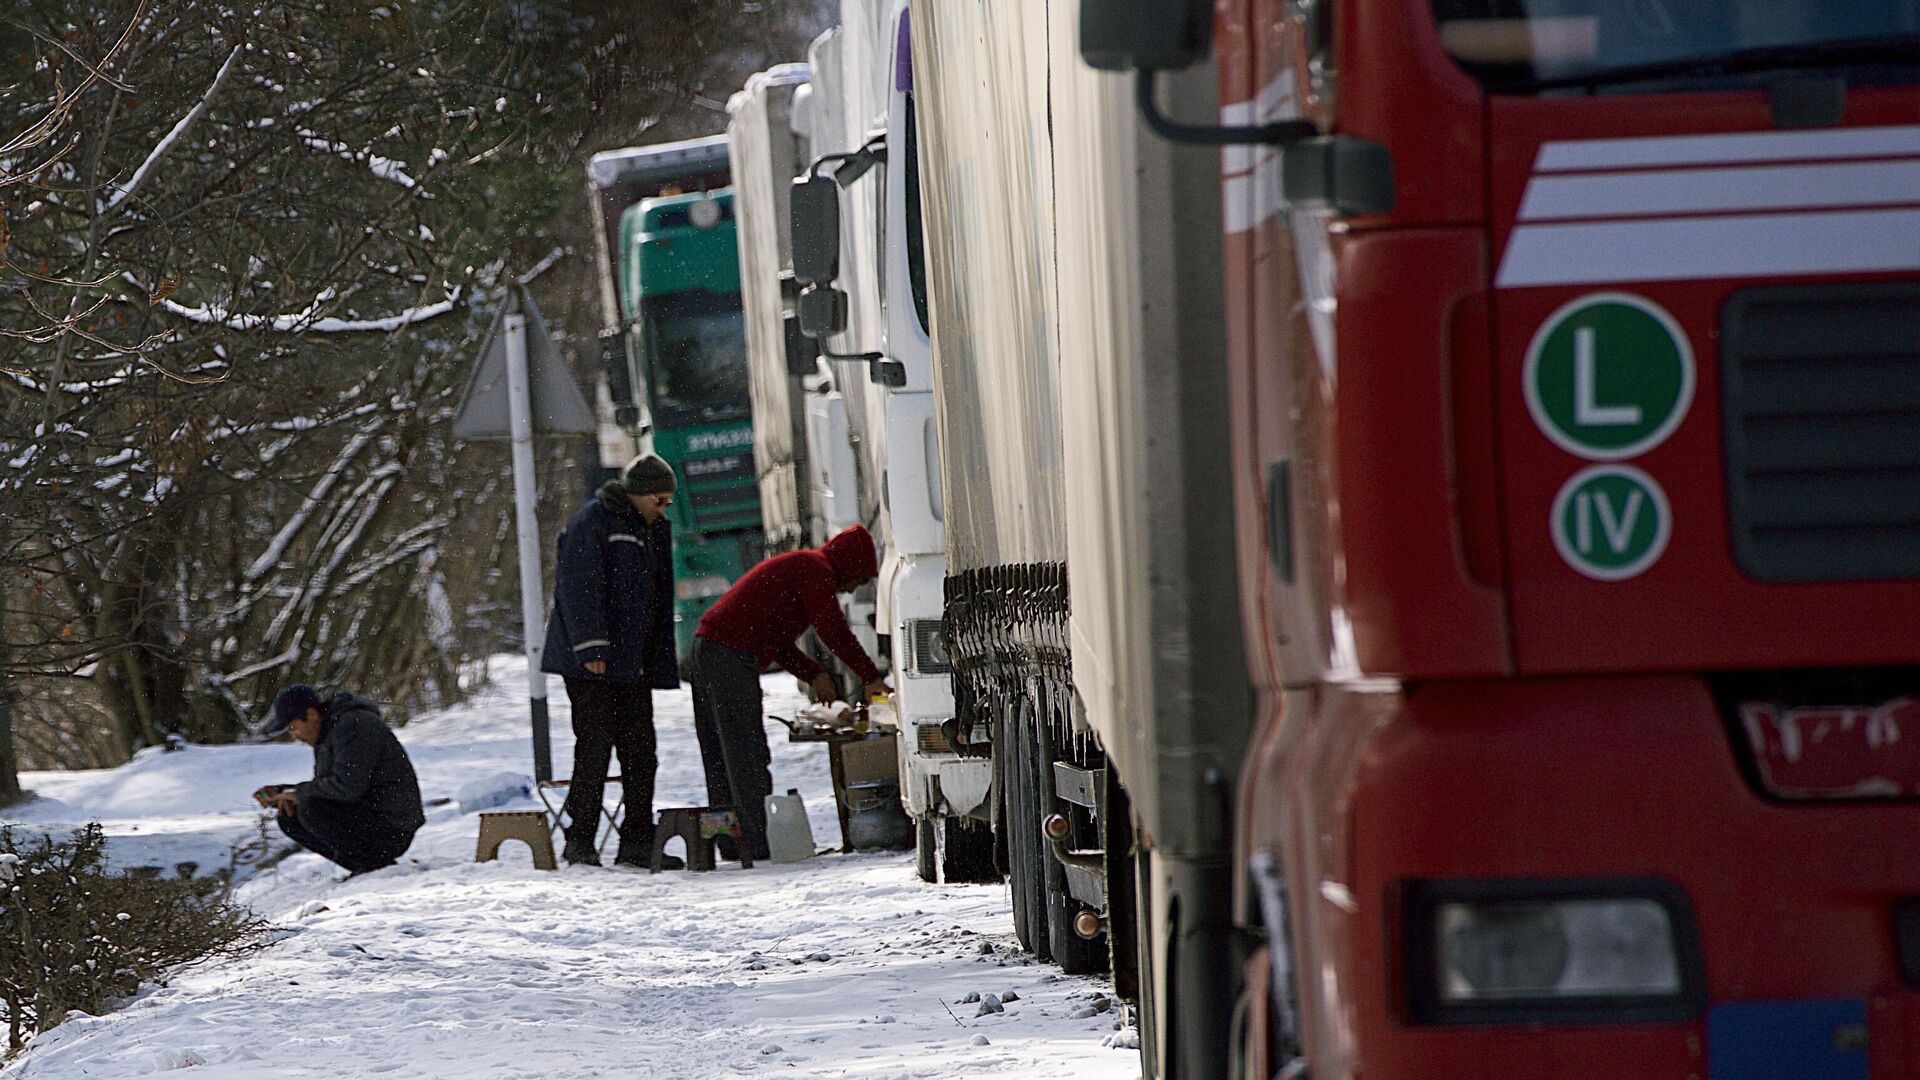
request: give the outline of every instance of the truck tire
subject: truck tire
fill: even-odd
[[[991,884],[1001,882],[1002,876],[993,863],[993,832],[986,826],[958,816],[947,816],[940,819],[941,835],[940,871],[946,883]]]
[[[1047,913],[1046,874],[1051,857],[1044,849],[1040,825],[1039,750],[1034,741],[1035,711],[1024,701],[1016,703],[1006,725],[1012,735],[1007,762],[1010,785],[1007,802],[1008,876],[1017,935],[1023,948],[1042,961],[1053,959]]]
[[[937,847],[938,835],[935,820],[932,815],[923,815],[915,818],[916,833],[915,866],[917,875],[922,882],[935,883],[937,879],[938,856]]]

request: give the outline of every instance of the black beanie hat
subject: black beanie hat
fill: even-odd
[[[674,494],[677,486],[674,471],[663,459],[653,454],[644,454],[636,457],[626,465],[621,474],[621,484],[630,495]]]

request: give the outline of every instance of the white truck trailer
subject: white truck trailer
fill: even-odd
[[[797,332],[789,239],[790,226],[788,193],[791,178],[810,161],[806,140],[795,132],[795,108],[804,110],[811,93],[805,64],[784,64],[753,75],[729,101],[726,140],[734,184],[741,270],[741,290],[748,350],[756,468],[768,555],[819,544],[826,529],[819,501],[812,497],[813,474],[808,452],[808,397],[823,379],[816,343]]]
[[[1253,716],[1244,669],[1231,499],[1233,466],[1221,263],[1220,150],[1171,144],[1154,137],[1136,115],[1133,84],[1082,65],[1078,0],[983,0],[913,5],[912,71],[923,194],[931,338],[946,491],[947,617],[960,727],[974,739],[991,738],[1018,932],[1031,949],[1078,971],[1112,963],[1117,991],[1138,1004],[1147,1076],[1220,1076],[1235,992],[1231,806]],[[1159,81],[1167,109],[1194,118],[1220,114],[1212,72],[1199,68]]]
[[[804,115],[815,157],[795,178],[808,190],[824,193],[833,221],[822,265],[808,268],[797,258],[803,328],[814,332],[846,404],[847,446],[854,457],[861,517],[881,543],[881,571],[874,595],[874,620],[895,681],[903,803],[917,825],[918,872],[928,880],[975,881],[996,879],[990,826],[992,768],[983,745],[969,753],[957,744],[949,660],[945,644],[943,583],[946,575],[939,436],[935,416],[908,28],[904,0],[844,0],[841,24],[817,40],[810,51],[811,92]],[[805,322],[810,295],[826,321]]]

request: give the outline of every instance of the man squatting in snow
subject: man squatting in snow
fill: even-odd
[[[595,842],[611,753],[618,751],[626,808],[615,862],[624,866],[650,866],[655,828],[652,809],[657,757],[651,690],[679,687],[673,616],[671,523],[664,517],[677,489],[674,471],[663,459],[650,454],[636,457],[572,517],[559,538],[555,590],[541,667],[544,672],[564,677],[577,744],[565,808],[568,817],[563,856],[570,864],[601,865]],[[684,865],[683,861],[667,855],[662,864],[672,870]]]
[[[795,641],[811,625],[821,641],[858,675],[870,695],[890,692],[879,670],[852,633],[834,594],[852,591],[878,574],[875,543],[866,528],[856,523],[831,538],[820,548],[780,553],[753,566],[702,616],[697,629],[690,662],[695,719],[710,805],[737,805],[749,853],[756,861],[769,859],[764,799],[773,791],[759,677],[763,665],[774,662],[806,684],[813,700],[827,704],[839,696],[832,678]]]
[[[357,875],[394,864],[406,851],[425,820],[416,775],[405,750],[369,699],[342,691],[324,699],[312,687],[296,683],[279,692],[261,733],[272,737],[284,732],[314,748],[314,779],[297,784],[262,787],[254,797],[263,805],[278,811],[278,826],[291,840]]]

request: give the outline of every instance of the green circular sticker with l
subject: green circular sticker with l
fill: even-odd
[[[1695,386],[1694,360],[1685,331],[1665,310],[1643,298],[1625,293],[1592,293],[1560,307],[1542,324],[1528,348],[1524,370],[1526,400],[1535,422],[1549,439],[1572,454],[1593,460],[1620,460],[1640,454],[1662,442],[1685,417]]]
[[[1550,526],[1554,544],[1564,560],[1577,572],[1600,581],[1618,581],[1636,576],[1657,561],[1665,549],[1671,530],[1671,511],[1663,490],[1650,475],[1634,467],[1619,465],[1595,465],[1578,472],[1564,484],[1553,503]]]

